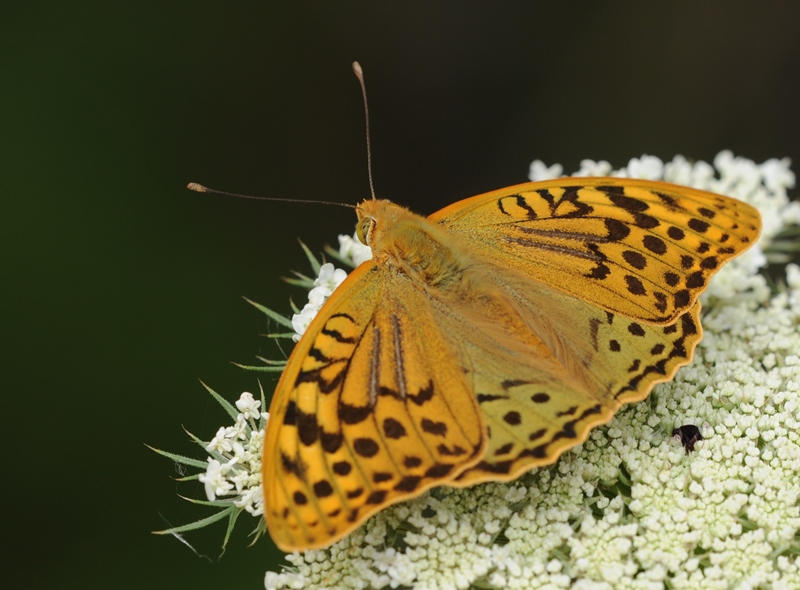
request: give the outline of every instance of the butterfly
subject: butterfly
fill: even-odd
[[[661,182],[621,178],[564,178],[514,186],[459,201],[425,218],[386,200],[369,199],[357,206],[357,237],[372,248],[373,258],[357,267],[332,294],[294,349],[273,394],[264,442],[263,487],[268,532],[285,552],[325,547],[347,535],[377,511],[439,485],[462,487],[488,481],[508,481],[535,467],[553,463],[564,451],[584,441],[593,427],[608,422],[623,404],[643,400],[655,384],[672,379],[677,369],[689,362],[702,335],[699,296],[720,266],[752,245],[760,234],[761,219],[755,208],[731,198]]]

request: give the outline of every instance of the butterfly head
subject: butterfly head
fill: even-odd
[[[406,209],[387,200],[381,199],[369,199],[356,206],[356,211],[358,218],[356,226],[356,232],[358,240],[374,249],[386,238],[387,231],[397,227],[406,217],[414,217],[414,215]]]

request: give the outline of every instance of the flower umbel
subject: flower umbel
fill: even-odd
[[[189,433],[194,442],[202,446],[209,455],[205,463],[156,449],[154,450],[180,464],[195,468],[203,468],[204,472],[182,478],[178,481],[198,480],[204,484],[207,501],[188,499],[192,503],[221,508],[215,515],[188,524],[157,532],[157,534],[179,534],[200,528],[227,517],[228,528],[223,544],[223,550],[227,543],[237,517],[243,511],[260,518],[253,532],[256,540],[265,530],[263,518],[263,488],[261,482],[261,460],[264,434],[269,414],[259,410],[264,404],[263,391],[259,401],[250,393],[244,392],[235,403],[235,407],[207,386],[208,391],[235,421],[234,426],[220,427],[210,442],[204,442]]]
[[[311,321],[321,308],[324,303],[337,287],[343,282],[347,275],[347,272],[341,269],[336,269],[332,263],[325,263],[320,268],[318,277],[314,280],[313,287],[309,292],[308,298],[308,302],[300,313],[293,316],[292,321],[292,325],[296,333],[292,338],[296,343],[308,327]]]
[[[796,182],[787,160],[772,159],[760,165],[724,150],[709,164],[676,157],[668,163],[649,155],[634,159],[617,171],[606,161],[583,160],[575,176],[614,176],[659,179],[732,196],[759,208],[764,227],[758,244],[720,270],[702,296],[704,337],[696,349],[693,363],[681,369],[674,380],[657,386],[646,400],[623,407],[609,424],[594,429],[585,443],[566,452],[554,465],[533,470],[514,482],[483,484],[463,489],[440,487],[378,513],[357,531],[328,548],[287,555],[291,566],[265,575],[265,588],[574,588],[579,590],[629,588],[800,588],[800,267],[789,263],[775,286],[760,272],[768,263],[785,264],[799,249],[800,204],[788,200],[787,192]],[[245,511],[258,517],[257,535],[264,531],[263,500],[260,483],[263,433],[267,418],[262,405],[247,393],[233,406],[211,391],[235,422],[201,444],[210,456],[205,462],[160,452],[169,458],[204,471],[193,476],[204,483],[208,501],[192,502],[223,508],[217,515],[164,533],[181,533],[228,516],[229,532],[237,515]],[[296,340],[346,275],[331,264],[322,264],[306,249],[316,279],[301,277],[293,282],[309,290],[309,301],[291,320],[254,303],[267,317],[294,332],[272,336]],[[352,268],[370,257],[369,249],[349,236],[340,236],[340,250],[326,253]],[[530,166],[531,181],[559,177],[563,167],[536,162]],[[699,430],[689,450],[672,431],[690,425]],[[284,362],[261,359],[266,365],[246,368],[258,371],[279,371]]]
[[[325,550],[287,555],[292,568],[266,574],[265,588],[600,588],[800,588],[800,283],[800,268],[789,264],[783,286],[773,289],[759,272],[770,261],[784,262],[798,246],[791,236],[800,220],[800,205],[788,201],[787,190],[795,184],[788,160],[771,160],[761,165],[722,151],[712,165],[677,157],[666,163],[649,155],[631,161],[627,167],[616,171],[606,162],[583,161],[577,175],[605,175],[661,179],[733,196],[759,208],[764,226],[760,243],[719,271],[703,296],[705,337],[698,347],[692,364],[681,369],[674,381],[657,386],[647,400],[624,407],[608,425],[594,429],[586,442],[563,455],[553,466],[536,469],[511,483],[488,483],[464,489],[441,487],[380,512],[353,534]],[[672,431],[686,425],[698,426],[700,434],[689,454]],[[531,165],[531,181],[561,175],[560,166]]]

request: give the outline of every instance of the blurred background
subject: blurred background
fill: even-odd
[[[257,380],[228,361],[252,362],[256,354],[280,356],[260,334],[271,328],[241,295],[288,314],[290,296],[302,306],[305,294],[279,281],[293,269],[308,270],[297,237],[317,251],[354,227],[353,211],[330,207],[246,201],[186,192],[187,181],[255,195],[355,203],[368,196],[361,96],[349,64],[357,58],[365,69],[371,109],[374,172],[377,193],[426,214],[467,196],[525,181],[533,158],[574,171],[582,158],[606,159],[618,168],[641,154],[711,160],[722,148],[760,162],[772,157],[800,158],[800,38],[800,5],[790,2],[435,2],[45,2],[4,2],[0,14],[0,223],[5,392],[2,423],[10,453],[3,481],[4,588],[263,588],[263,573],[286,562],[268,538],[248,549],[250,523],[244,516],[226,554],[218,560],[224,525],[186,536],[199,555],[174,539],[149,533],[210,514],[179,499],[176,493],[202,498],[202,484],[175,484],[175,467],[143,444],[200,457],[180,426],[208,440],[228,419],[198,384],[200,378],[233,401],[244,390],[258,392]]]

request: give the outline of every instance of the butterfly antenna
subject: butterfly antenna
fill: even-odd
[[[209,188],[193,182],[187,185],[187,189],[197,192],[222,195],[246,199],[269,201],[279,201],[297,203],[308,203],[340,206],[352,209],[355,209],[355,205],[343,203],[318,200],[300,199],[294,199],[271,197],[261,197],[227,192]]]
[[[362,66],[355,60],[352,65],[353,70],[360,83],[364,106],[366,125],[366,138],[367,160],[369,184],[372,198],[374,200],[376,199],[373,181],[370,134],[368,104]]]

